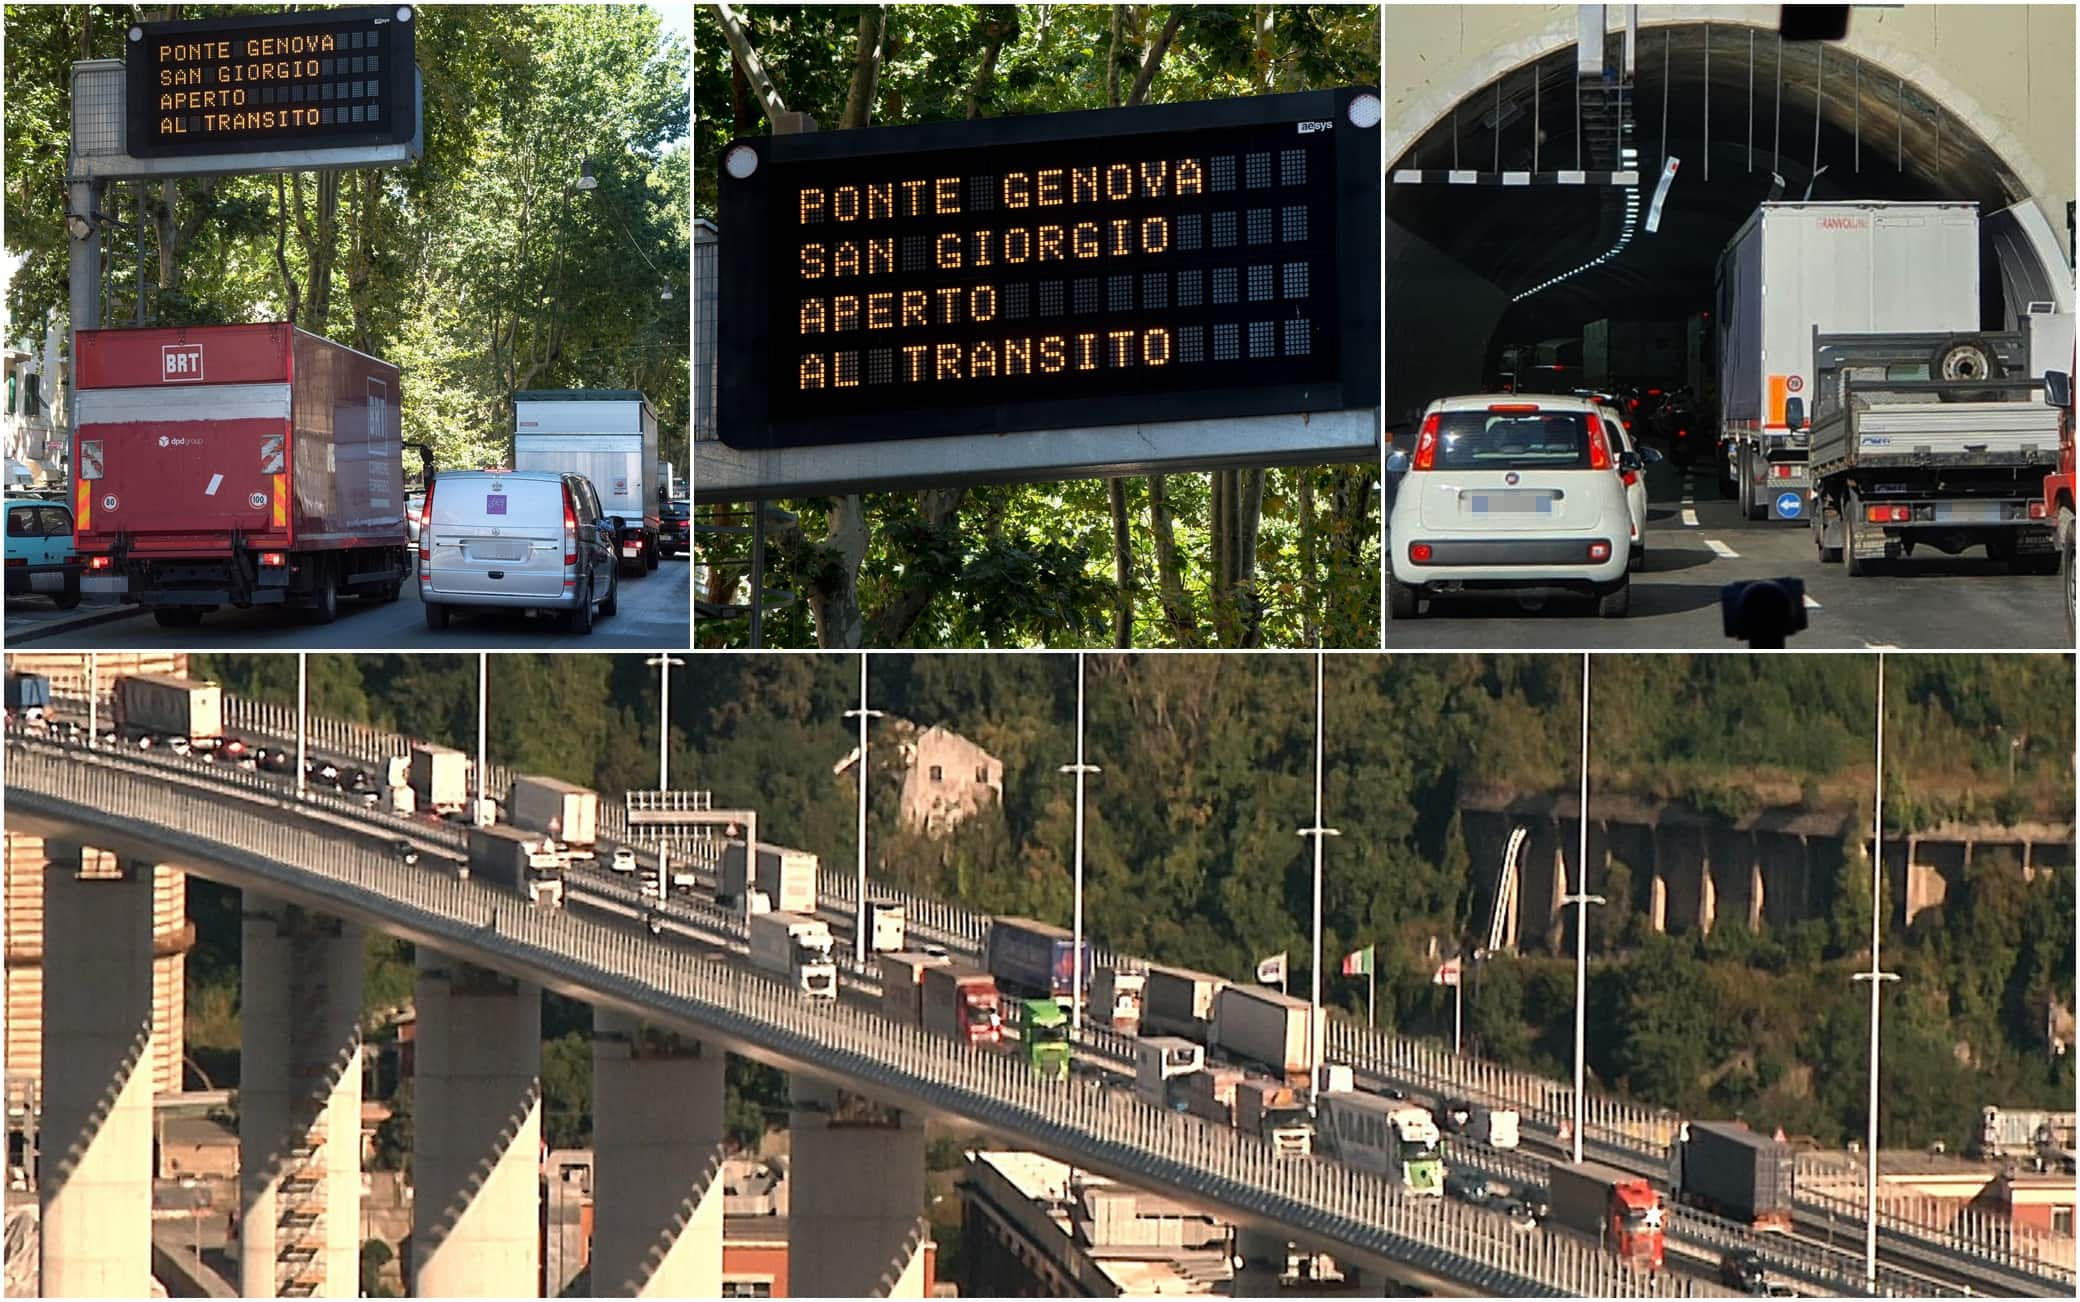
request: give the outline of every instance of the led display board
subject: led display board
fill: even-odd
[[[1344,89],[1222,101],[738,140],[722,152],[718,434],[731,447],[759,448],[1375,407],[1379,403],[1379,100],[1372,90]]]
[[[402,143],[412,139],[416,126],[413,8],[393,5],[136,24],[129,28],[125,59],[126,154],[144,159]]]

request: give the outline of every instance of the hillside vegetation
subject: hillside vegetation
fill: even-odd
[[[1313,665],[1306,657],[1091,656],[1087,669],[1089,783],[1086,834],[1086,922],[1109,947],[1242,977],[1266,954],[1290,951],[1296,988],[1305,988],[1312,864],[1298,829],[1313,820]],[[1414,1034],[1450,1035],[1449,992],[1430,985],[1430,945],[1453,949],[1474,918],[1473,871],[1455,813],[1461,789],[1573,792],[1580,723],[1578,657],[1330,656],[1324,822],[1342,831],[1328,846],[1324,893],[1327,997],[1363,1015],[1364,984],[1334,975],[1337,955],[1378,945],[1380,1020]],[[1593,915],[1589,1068],[1607,1085],[1698,1115],[1739,1113],[1832,1143],[1861,1132],[1867,999],[1847,976],[1868,959],[1869,867],[1858,853],[1827,888],[1829,915],[1762,934],[1651,936],[1638,915]],[[1982,1103],[2054,1105],[2073,1096],[2072,1055],[2053,1052],[2052,1020],[2073,1007],[2075,877],[2070,867],[2025,881],[2017,865],[1983,853],[1944,904],[1886,936],[1885,964],[1904,978],[1886,994],[1887,1144],[1966,1141]],[[1679,798],[1729,815],[1806,802],[1868,822],[1876,702],[1871,656],[1596,656],[1591,794]],[[1069,921],[1074,789],[1057,767],[1074,760],[1075,659],[1071,656],[875,656],[870,668],[874,708],[965,734],[1004,761],[1004,809],[934,841],[898,828],[896,747],[873,749],[870,849],[879,874],[983,910]],[[1887,657],[1887,835],[1949,819],[2072,822],[2073,678],[2070,657]],[[758,806],[764,834],[847,865],[854,857],[853,781],[831,769],[853,746],[859,663],[854,657],[702,656],[674,682],[673,785],[712,789],[718,803]],[[655,782],[656,675],[635,657],[492,657],[492,759],[618,791]],[[475,657],[381,657],[312,657],[313,707],[473,748]],[[1467,987],[1467,1030],[1489,1055],[1555,1069],[1571,1055],[1572,964],[1533,955],[1478,964]],[[287,658],[224,657],[205,666],[235,688],[287,700],[295,671]],[[1591,889],[1610,891],[1617,866],[1592,869]]]

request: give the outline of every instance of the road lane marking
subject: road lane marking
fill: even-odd
[[[1814,610],[1821,609],[1823,605],[1807,593],[1803,598],[1804,607],[1809,610]]]
[[[1739,554],[1727,544],[1720,540],[1709,538],[1704,540],[1707,547],[1718,557],[1728,559],[1738,558]]]
[[[1685,507],[1681,512],[1682,523],[1687,527],[1699,527],[1699,522],[1695,510]]]

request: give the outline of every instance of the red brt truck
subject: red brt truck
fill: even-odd
[[[76,546],[83,563],[82,590],[150,607],[162,625],[189,626],[220,606],[292,605],[316,623],[332,622],[342,592],[373,602],[395,601],[409,574],[397,367],[282,323],[171,328],[89,330],[77,334],[74,449]]]

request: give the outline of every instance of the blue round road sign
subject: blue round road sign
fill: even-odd
[[[1782,516],[1792,518],[1801,516],[1803,508],[1803,495],[1794,491],[1786,491],[1777,498],[1775,504],[1777,512]]]

